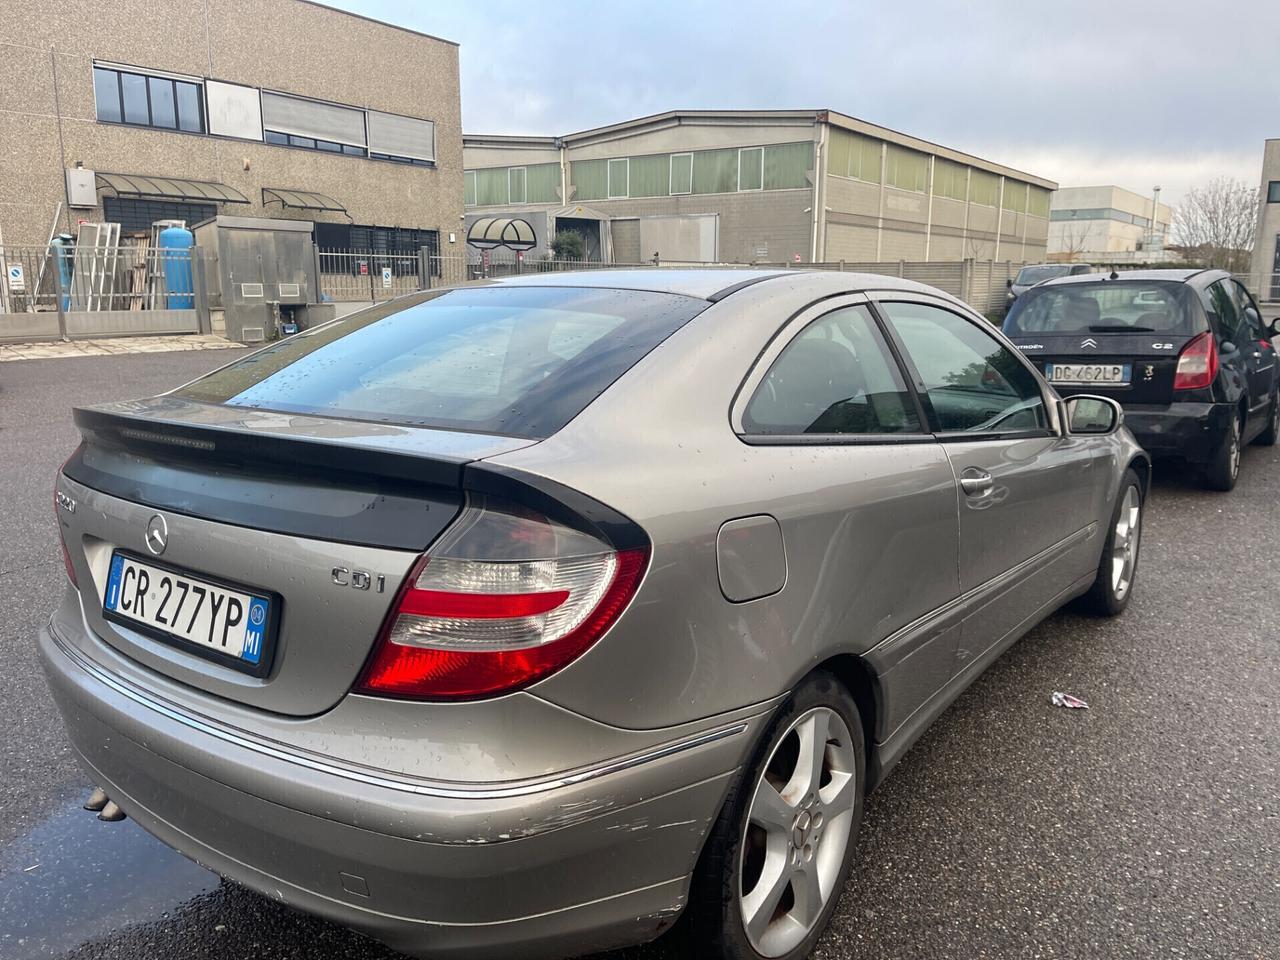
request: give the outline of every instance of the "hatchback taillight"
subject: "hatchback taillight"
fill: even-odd
[[[1218,371],[1219,359],[1215,340],[1212,332],[1204,332],[1188,342],[1179,356],[1175,375],[1174,390],[1183,390],[1205,388],[1212,384]]]
[[[615,551],[604,541],[515,506],[474,499],[438,544],[419,560],[404,583],[356,690],[362,693],[420,699],[469,699],[513,691],[545,677],[583,654],[616,620],[635,593],[649,558],[646,549]]]

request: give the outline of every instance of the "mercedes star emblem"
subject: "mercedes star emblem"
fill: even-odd
[[[168,536],[167,524],[163,516],[156,514],[148,522],[144,540],[149,551],[157,556],[161,555],[167,546]]]

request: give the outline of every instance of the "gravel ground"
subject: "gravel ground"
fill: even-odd
[[[939,720],[868,803],[856,869],[818,958],[1279,957],[1280,945],[1280,651],[1277,647],[1280,509],[1271,483],[1280,481],[1280,449],[1251,448],[1246,455],[1240,485],[1232,495],[1208,494],[1172,477],[1159,477],[1148,510],[1139,583],[1127,615],[1113,622],[1056,614],[1007,653]],[[32,638],[62,580],[50,506],[52,475],[76,441],[67,410],[73,404],[154,393],[233,357],[221,351],[18,362],[0,368],[0,657],[0,720],[7,731],[0,766],[0,956],[114,958],[390,958],[393,954],[341,928],[293,912],[214,877],[146,836],[131,822],[104,825],[78,809],[89,785],[72,761],[33,653]],[[1055,688],[1082,696],[1092,709],[1072,712],[1048,705]],[[615,955],[611,960],[675,957],[675,949],[660,944]]]

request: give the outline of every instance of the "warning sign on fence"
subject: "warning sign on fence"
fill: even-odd
[[[382,280],[382,286],[389,289],[392,285],[392,267],[383,267],[381,272]]]
[[[8,287],[11,293],[21,293],[25,292],[25,278],[23,265],[18,263],[8,265],[6,273]]]

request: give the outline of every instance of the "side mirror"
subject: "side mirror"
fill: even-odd
[[[1080,395],[1069,398],[1065,402],[1068,432],[1073,435],[1108,435],[1114,433],[1123,425],[1124,419],[1123,410],[1119,403],[1109,398],[1089,395]]]
[[[1269,323],[1266,327],[1269,336],[1274,337],[1280,336],[1280,318],[1276,318]]]
[[[1013,279],[1008,279],[1007,278],[1006,283],[1007,288],[1012,289],[1013,285]]]

